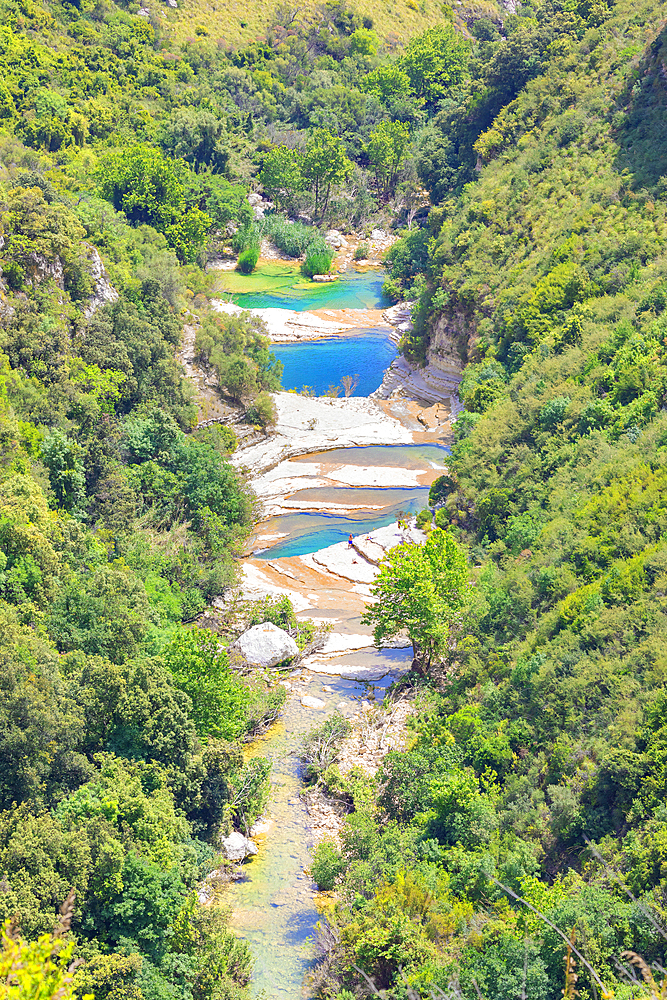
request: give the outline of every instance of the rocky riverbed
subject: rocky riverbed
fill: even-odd
[[[298,998],[309,959],[308,941],[318,919],[315,888],[308,875],[309,848],[324,837],[338,841],[346,807],[315,790],[302,790],[296,753],[303,734],[337,710],[353,723],[338,765],[344,774],[354,766],[373,776],[387,752],[407,745],[406,723],[414,705],[409,694],[381,707],[386,688],[409,670],[413,653],[407,638],[399,638],[391,648],[378,649],[361,617],[372,596],[371,588],[386,552],[401,542],[422,542],[425,536],[405,517],[369,531],[352,532],[352,540],[317,546],[301,555],[271,557],[270,545],[284,534],[270,525],[293,514],[304,517],[314,513],[334,520],[340,513],[355,517],[382,507],[384,492],[426,489],[444,470],[452,422],[459,410],[457,365],[449,358],[437,358],[424,370],[398,358],[372,397],[313,397],[290,392],[275,393],[277,421],[270,434],[250,433],[243,436],[231,462],[245,472],[263,507],[263,518],[256,528],[252,545],[269,550],[242,560],[240,589],[246,598],[288,595],[298,617],[330,628],[325,643],[281,681],[289,693],[282,719],[250,751],[273,757],[273,793],[264,818],[252,832],[250,853],[258,850],[230,891],[233,928],[250,942],[256,958],[255,989],[273,997]],[[273,343],[342,336],[360,327],[384,325],[397,340],[410,330],[410,304],[404,303],[376,315],[374,310],[320,310],[308,313],[274,308],[253,310],[265,318]],[[182,357],[214,419],[229,419],[228,406],[211,398],[217,393],[210,375],[198,371],[193,349],[195,329],[188,327]],[[439,460],[410,460],[410,447],[440,446]],[[237,313],[241,307],[219,302],[220,312]],[[345,502],[335,500],[344,490]]]

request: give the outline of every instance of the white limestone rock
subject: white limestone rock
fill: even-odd
[[[233,831],[230,835],[222,840],[221,845],[225,856],[228,861],[243,861],[246,857],[258,854],[258,849],[254,842],[237,831]]]
[[[110,282],[97,248],[89,247],[89,259],[90,271],[94,284],[94,290],[84,309],[84,315],[88,320],[100,307],[118,300],[119,294]]]
[[[287,660],[291,659],[298,654],[298,647],[295,641],[286,631],[271,623],[267,622],[252,627],[242,634],[238,639],[235,645],[249,665],[257,667],[272,667]]]
[[[324,701],[316,697],[308,695],[304,695],[301,699],[301,705],[304,707],[320,710],[326,707]]]

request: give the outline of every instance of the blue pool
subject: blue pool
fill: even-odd
[[[350,533],[357,536],[393,523],[401,513],[416,513],[428,504],[429,486],[400,489],[375,489],[373,499],[376,504],[386,504],[381,510],[369,511],[358,511],[353,514],[331,514],[316,512],[297,512],[272,518],[261,522],[256,529],[258,534],[283,533],[287,536],[274,542],[253,541],[253,556],[270,559],[302,555],[341,541],[346,541]],[[331,488],[326,492],[330,502],[345,502],[351,491]],[[266,550],[261,545],[270,545]],[[304,491],[304,495],[315,491]],[[367,495],[371,490],[363,490]]]
[[[284,389],[301,391],[304,386],[311,387],[316,395],[324,395],[332,384],[340,387],[342,377],[348,375],[359,375],[359,381],[352,395],[367,396],[381,385],[384,371],[397,355],[397,347],[382,330],[366,330],[351,336],[291,344],[275,345],[271,348],[284,367],[282,382]]]

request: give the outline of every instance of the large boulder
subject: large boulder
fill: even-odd
[[[249,665],[257,667],[271,667],[290,659],[297,655],[299,651],[296,642],[286,631],[269,622],[254,626],[242,634],[236,642],[236,646],[243,657]]]
[[[254,842],[246,837],[238,831],[234,831],[227,837],[222,840],[221,845],[225,858],[229,861],[242,861],[248,856],[252,856],[258,854],[258,849]]]

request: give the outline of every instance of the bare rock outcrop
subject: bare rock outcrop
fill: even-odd
[[[94,283],[94,290],[83,310],[84,316],[88,319],[100,308],[108,303],[117,301],[119,294],[110,281],[97,248],[90,247],[88,256],[91,276]]]

